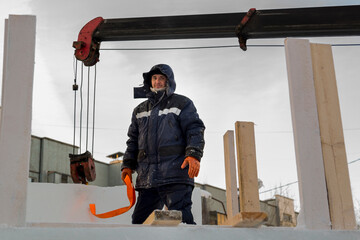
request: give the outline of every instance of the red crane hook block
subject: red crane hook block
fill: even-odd
[[[88,181],[91,182],[95,180],[96,176],[95,166],[93,157],[89,151],[84,152],[86,153],[80,154],[69,154],[70,160],[70,164],[71,176],[74,183],[78,183],[87,184]]]
[[[100,42],[93,39],[93,35],[96,30],[104,21],[103,17],[98,17],[88,22],[81,30],[78,36],[78,41],[74,41],[73,44],[74,49],[75,47],[75,57],[79,60],[83,62],[85,66],[92,66],[96,64],[99,60],[99,56]]]

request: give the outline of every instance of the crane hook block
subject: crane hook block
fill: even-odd
[[[79,60],[83,62],[85,66],[92,66],[96,64],[99,60],[99,56],[100,42],[95,39],[93,39],[93,35],[94,33],[97,29],[104,21],[103,17],[98,17],[88,22],[81,30],[78,36],[78,41],[74,41],[73,44],[74,49],[75,47],[75,57]]]
[[[91,182],[95,180],[96,176],[96,174],[94,160],[91,153],[88,151],[84,152],[86,153],[80,154],[69,154],[70,160],[70,164],[71,176],[74,183],[78,183],[87,184],[87,181]]]

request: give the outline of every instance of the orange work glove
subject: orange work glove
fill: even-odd
[[[189,165],[189,168],[188,173],[190,178],[193,178],[198,176],[200,168],[200,161],[193,157],[189,156],[188,158],[187,156],[181,166],[182,170],[183,169],[188,165]]]
[[[121,180],[122,178],[123,182],[127,174],[129,176],[131,183],[132,181],[132,175],[133,171],[129,168],[124,168],[122,171],[121,176]]]

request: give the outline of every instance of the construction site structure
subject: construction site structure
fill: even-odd
[[[124,238],[137,239],[156,235],[156,239],[164,239],[170,236],[192,239],[217,239],[221,238],[238,239],[241,235],[254,239],[290,239],[328,239],[360,239],[360,233],[355,231],[351,193],[342,137],[341,119],[337,99],[336,82],[331,70],[333,66],[332,59],[327,59],[331,54],[331,46],[311,44],[308,40],[288,39],[285,44],[292,115],[294,130],[295,145],[300,194],[300,217],[297,230],[264,228],[255,229],[227,227],[204,227],[190,226],[162,227],[160,231],[155,231],[153,226],[125,226],[114,223],[105,223],[95,219],[90,213],[83,214],[90,223],[78,221],[71,214],[66,217],[74,218],[74,222],[57,222],[53,219],[46,222],[28,222],[26,217],[37,209],[31,209],[32,205],[27,203],[27,195],[36,193],[49,194],[48,190],[58,191],[69,197],[61,204],[68,204],[66,208],[76,210],[86,197],[91,195],[93,199],[111,199],[115,191],[78,184],[69,185],[67,190],[60,186],[36,185],[28,182],[29,162],[31,133],[32,91],[34,67],[36,18],[32,16],[11,16],[6,20],[2,104],[0,131],[0,235],[6,239],[22,239],[26,237],[36,239],[48,239],[60,236],[64,239],[77,238],[97,239],[101,238],[114,239]],[[256,168],[250,166],[245,178],[240,183],[249,202],[243,203],[245,208],[249,207],[250,211],[257,212],[256,198],[248,187],[253,183],[245,181],[256,177]],[[243,158],[239,154],[240,160],[244,164],[255,159],[250,153]],[[334,108],[322,101],[323,97],[330,98]],[[252,146],[253,142],[239,142],[238,148],[243,144]],[[84,45],[79,41],[75,46],[80,51]],[[64,211],[57,208],[55,203],[53,211]],[[324,87],[324,81],[330,78],[332,82],[326,83]],[[340,15],[344,19],[350,20],[346,15]],[[355,19],[353,23],[359,25],[360,21]],[[340,6],[334,10],[344,10]],[[248,135],[252,131],[246,131]],[[338,229],[347,231],[336,231]]]

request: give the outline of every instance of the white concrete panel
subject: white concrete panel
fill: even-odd
[[[28,183],[28,190],[26,220],[27,223],[89,223],[116,224],[131,224],[131,217],[134,207],[124,214],[111,218],[106,219],[98,218],[92,215],[89,209],[89,203],[95,203],[97,213],[102,213],[114,210],[119,208],[128,206],[129,202],[126,191],[126,186],[102,187],[90,185],[72,184]],[[193,206],[192,211],[194,215],[195,223],[202,224],[201,211],[201,200],[199,188],[195,188],[192,196]]]
[[[195,187],[193,191],[192,198],[193,205],[192,206],[192,211],[194,219],[197,225],[202,225],[202,208],[201,193],[200,188]]]
[[[30,150],[31,142],[32,91],[33,87],[34,64],[35,44],[35,32],[36,20],[35,16],[24,16],[10,15],[8,20],[6,20],[4,48],[4,60],[2,88],[2,108],[0,132],[0,224],[12,226],[24,226],[25,221],[27,186],[29,171]]]
[[[320,133],[315,92],[313,74],[310,44],[308,40],[294,39],[286,39],[285,44],[286,58],[289,86],[290,100],[294,137],[297,168],[300,196],[300,213],[297,226],[312,229],[330,229],[330,220],[324,169],[321,146]]]

